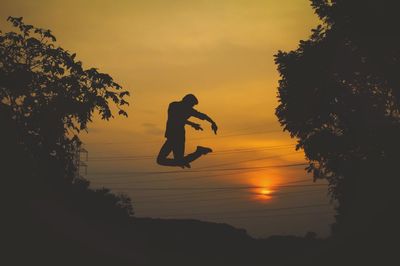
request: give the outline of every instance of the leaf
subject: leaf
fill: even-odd
[[[126,100],[121,99],[120,102],[121,107],[123,105],[128,105],[129,107],[129,102],[125,101]]]
[[[128,117],[127,111],[126,113],[124,110],[119,110],[118,114],[121,115],[126,116],[124,117]]]
[[[119,96],[122,98],[123,97],[126,95],[126,96],[130,96],[130,95],[129,91],[122,91],[124,92],[120,92]]]

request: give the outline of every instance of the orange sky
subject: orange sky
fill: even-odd
[[[282,188],[285,183],[312,185],[311,178],[304,173],[303,167],[278,168],[274,167],[255,170],[220,170],[224,169],[282,165],[305,162],[303,154],[295,151],[288,133],[283,133],[275,116],[278,75],[272,56],[278,51],[296,49],[299,40],[307,38],[318,22],[307,0],[275,0],[153,1],[104,0],[88,1],[71,1],[39,0],[35,1],[3,0],[0,15],[0,29],[8,29],[6,16],[22,16],[27,23],[52,30],[62,47],[76,54],[86,67],[96,67],[109,74],[126,89],[131,91],[129,118],[118,118],[106,123],[97,120],[90,126],[89,134],[81,136],[89,150],[88,177],[97,186],[105,186],[127,193],[137,202],[134,206],[138,216],[193,218],[229,223],[246,229],[254,236],[285,233],[302,234],[311,229],[326,236],[332,217],[325,214],[310,216],[302,213],[311,212],[322,213],[330,207],[278,213],[277,217],[269,217],[276,212],[262,212],[266,208],[280,208],[327,203],[326,190],[320,187],[307,189],[321,191],[301,192],[307,188]],[[212,134],[208,124],[203,123],[205,131],[199,133],[187,128],[187,152],[199,145],[212,147],[216,152],[192,164],[193,169],[201,171],[164,174],[153,174],[159,171],[180,170],[157,166],[154,161],[162,142],[168,104],[183,97],[186,93],[194,93],[201,103],[195,108],[208,114],[217,122],[219,129],[217,137]],[[259,186],[265,188],[241,190],[195,193],[183,188],[221,187],[240,186]],[[159,191],[135,189],[144,188],[183,189]],[[268,191],[269,195],[259,194]]]

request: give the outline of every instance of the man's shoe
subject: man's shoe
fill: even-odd
[[[213,151],[211,150],[213,149],[205,147],[201,146],[197,146],[197,148],[196,152],[201,153],[203,155],[207,154]]]
[[[187,168],[191,168],[191,165],[187,162],[186,162],[182,165]]]

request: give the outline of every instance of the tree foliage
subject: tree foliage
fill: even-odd
[[[19,32],[8,32],[0,35],[0,111],[12,119],[19,142],[36,154],[42,153],[58,158],[69,156],[65,153],[72,153],[78,139],[76,134],[85,129],[91,120],[95,111],[98,111],[102,118],[107,120],[113,116],[110,107],[110,100],[118,108],[119,114],[127,116],[127,114],[121,107],[129,103],[123,97],[129,95],[129,91],[124,91],[108,74],[102,73],[94,68],[84,69],[81,62],[76,60],[76,54],[72,54],[62,48],[55,45],[56,38],[52,35],[51,31],[38,28],[24,23],[21,18],[7,18]]]
[[[312,0],[312,6],[323,23],[313,30],[309,40],[301,41],[297,50],[286,52],[279,51],[275,59],[281,78],[279,85],[279,105],[276,110],[276,114],[282,126],[294,137],[298,139],[297,149],[304,149],[306,156],[310,163],[307,169],[313,173],[315,179],[322,178],[328,179],[332,198],[338,202],[338,214],[336,228],[340,227],[344,220],[349,221],[351,216],[369,216],[388,206],[388,202],[399,203],[393,188],[398,182],[396,177],[398,158],[400,147],[400,111],[399,107],[400,93],[400,39],[398,33],[399,18],[397,14],[398,10],[396,1],[320,0]]]

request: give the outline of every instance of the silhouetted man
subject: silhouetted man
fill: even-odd
[[[190,168],[190,162],[191,162],[197,159],[202,155],[212,152],[210,148],[198,146],[196,151],[184,157],[185,141],[185,125],[189,125],[198,130],[203,130],[199,124],[187,120],[192,116],[202,120],[205,120],[211,123],[211,127],[215,134],[217,133],[217,124],[208,116],[195,110],[193,107],[199,103],[197,99],[193,94],[189,94],[183,97],[182,101],[177,102],[173,102],[169,105],[168,112],[168,117],[165,135],[166,141],[162,147],[157,158],[157,163],[166,166],[179,166],[183,168],[186,167]],[[167,158],[171,151],[173,152],[174,159]]]

